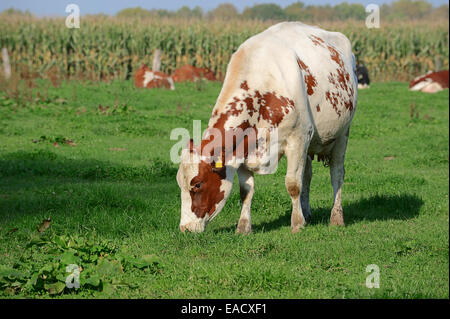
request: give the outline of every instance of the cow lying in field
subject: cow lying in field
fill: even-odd
[[[134,78],[135,80],[135,86],[139,88],[164,88],[174,90],[175,88],[173,79],[169,76],[161,72],[155,71],[150,70],[145,64],[142,64],[140,68],[137,71]]]
[[[309,190],[312,173],[312,161],[315,155],[330,166],[331,182],[334,192],[334,198],[330,221],[331,225],[344,225],[341,194],[344,177],[344,161],[350,126],[357,105],[357,83],[354,58],[349,40],[341,33],[327,31],[296,22],[284,22],[271,27],[265,31],[252,37],[243,43],[233,55],[228,66],[223,86],[215,105],[206,131],[200,144],[195,147],[192,139],[181,153],[181,160],[176,179],[181,190],[181,218],[179,227],[181,231],[202,232],[205,227],[222,209],[231,191],[234,175],[237,171],[239,180],[242,206],[237,233],[251,233],[250,209],[254,191],[254,174],[270,174],[276,170],[278,161],[283,154],[288,158],[285,185],[292,201],[291,232],[298,232],[310,218]]]
[[[174,82],[184,82],[188,81],[193,82],[199,79],[203,78],[210,81],[214,81],[217,79],[216,78],[213,72],[207,68],[198,68],[190,65],[186,65],[182,67],[175,70],[175,71],[172,75]]]
[[[356,69],[356,73],[358,81],[358,89],[362,89],[369,88],[370,86],[370,81],[369,77],[368,70],[365,66],[366,65],[358,64],[357,63]]]
[[[428,93],[435,93],[440,91],[446,88],[449,88],[449,70],[443,70],[445,71],[431,72],[431,71],[425,75],[420,76],[411,81],[409,85],[409,90],[414,91],[420,91]]]

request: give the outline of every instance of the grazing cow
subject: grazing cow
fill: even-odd
[[[139,88],[164,88],[174,90],[175,88],[173,79],[169,76],[161,72],[155,71],[150,70],[145,64],[142,64],[140,68],[137,71],[135,75],[135,86]]]
[[[184,82],[188,81],[193,82],[197,80],[198,79],[204,78],[211,81],[215,81],[216,80],[215,76],[213,72],[207,68],[198,68],[190,65],[186,65],[182,67],[177,69],[172,75],[174,82]]]
[[[356,67],[356,71],[358,82],[358,89],[362,89],[369,88],[370,82],[369,76],[368,73],[368,69],[363,65],[359,64],[358,63]]]
[[[449,88],[449,70],[440,71],[434,72],[431,71],[425,75],[420,76],[411,81],[409,85],[409,90],[414,91],[420,91],[428,93],[435,93],[440,91],[446,88]]]
[[[179,227],[181,231],[203,232],[208,222],[220,212],[231,192],[235,172],[239,178],[242,208],[236,233],[251,233],[250,208],[254,192],[254,173],[269,174],[276,170],[276,165],[271,165],[273,159],[277,163],[282,155],[287,156],[287,171],[284,183],[292,201],[291,230],[294,234],[303,228],[310,216],[309,193],[314,155],[330,166],[331,183],[334,191],[334,199],[330,220],[331,225],[344,225],[341,201],[341,190],[344,178],[344,160],[351,122],[356,109],[357,97],[357,80],[355,72],[355,61],[349,40],[341,33],[327,31],[297,22],[284,22],[273,26],[245,41],[232,56],[228,66],[223,86],[215,105],[207,128],[200,144],[194,147],[192,140],[182,152],[177,181],[181,191],[181,218]],[[252,132],[257,134],[258,150],[250,159],[250,145],[255,138]],[[266,132],[278,132],[273,140],[270,134],[263,143]],[[245,149],[239,157],[236,152],[241,146]],[[232,136],[231,142],[224,138],[227,134]],[[221,133],[221,138],[216,138],[217,132]],[[250,134],[241,134],[243,129]],[[274,155],[272,149],[278,150]]]

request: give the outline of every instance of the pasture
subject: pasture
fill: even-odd
[[[235,235],[240,210],[239,189],[236,176],[233,191],[224,209],[202,234],[180,233],[178,229],[180,214],[179,190],[175,178],[177,166],[170,161],[169,152],[174,142],[169,139],[172,128],[183,127],[192,131],[192,120],[200,119],[205,128],[221,87],[221,83],[177,84],[176,91],[135,89],[131,81],[114,81],[110,83],[68,81],[55,88],[46,80],[37,80],[35,88],[13,96],[0,92],[0,295],[4,297],[61,298],[449,298],[449,90],[432,95],[408,91],[406,82],[374,83],[369,90],[359,91],[359,102],[351,130],[346,159],[346,176],[343,191],[344,227],[329,227],[328,222],[332,205],[332,192],[328,168],[314,161],[311,191],[312,222],[295,236],[290,233],[291,201],[284,185],[286,163],[283,158],[275,175],[256,176],[256,190],[252,208],[253,233],[248,236]],[[82,267],[79,289],[64,288],[65,267],[72,262]],[[366,284],[366,265],[377,264],[380,270],[380,288],[367,289]],[[50,227],[39,234],[38,225],[47,217],[51,217]]]

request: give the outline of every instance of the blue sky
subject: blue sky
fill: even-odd
[[[241,11],[247,6],[251,6],[257,3],[276,3],[283,7],[297,1],[295,0],[200,0],[183,1],[177,0],[152,0],[148,1],[142,0],[128,0],[126,1],[114,0],[28,0],[2,0],[0,3],[0,11],[12,7],[23,10],[27,10],[39,16],[50,16],[57,15],[66,16],[65,9],[68,4],[73,3],[77,4],[80,8],[81,14],[90,14],[103,13],[113,15],[124,8],[140,6],[149,9],[162,9],[175,10],[185,5],[189,6],[192,8],[198,5],[205,11],[211,10],[221,3],[226,2],[231,2]],[[344,1],[341,0],[302,0],[306,4],[312,4],[319,5],[328,4],[333,5]],[[364,5],[371,3],[379,4],[393,2],[389,0],[361,0],[357,1],[347,0],[347,2],[354,3],[360,3]],[[427,0],[435,6],[443,4],[448,4],[449,0]]]

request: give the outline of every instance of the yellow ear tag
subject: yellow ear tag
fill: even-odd
[[[221,161],[219,159],[219,161],[215,163],[215,167],[218,168],[222,168],[223,166]]]

